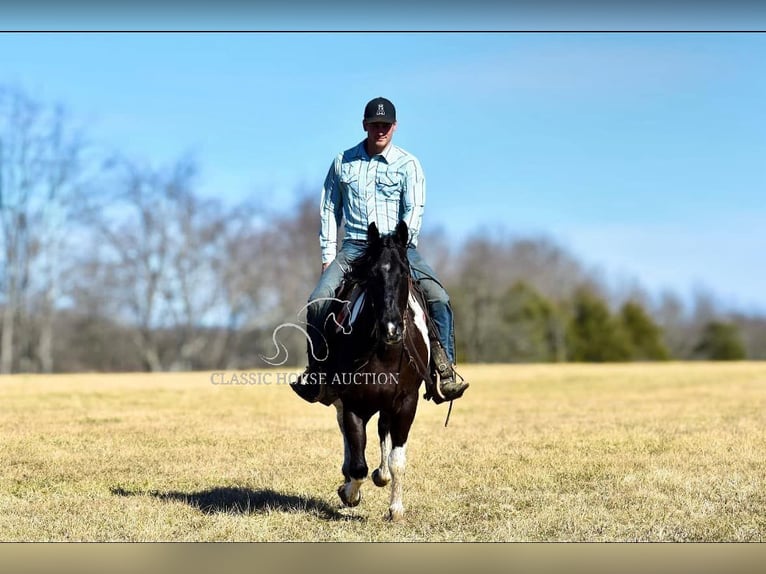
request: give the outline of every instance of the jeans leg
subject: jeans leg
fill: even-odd
[[[308,298],[307,315],[308,332],[310,337],[310,342],[308,350],[309,362],[313,361],[311,354],[312,345],[314,357],[318,359],[324,359],[327,355],[327,351],[324,336],[324,323],[329,309],[332,303],[331,299],[342,282],[345,273],[349,268],[350,262],[362,252],[363,247],[356,243],[344,242],[341,250],[337,253],[336,257],[322,274],[317,285]]]
[[[415,248],[411,247],[408,250],[408,258],[410,262],[412,276],[418,281],[425,295],[429,308],[429,313],[438,330],[439,340],[452,364],[455,364],[454,322],[448,294],[441,284],[433,269],[425,262]]]

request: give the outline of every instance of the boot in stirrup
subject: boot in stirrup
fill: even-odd
[[[303,399],[310,403],[318,402],[320,393],[319,374],[319,370],[310,362],[303,373],[294,382],[290,382],[290,386],[294,392]]]
[[[439,342],[433,342],[432,347],[434,365],[439,375],[439,391],[446,400],[453,400],[459,398],[470,385],[463,380],[457,380],[454,369],[450,362],[444,349]]]

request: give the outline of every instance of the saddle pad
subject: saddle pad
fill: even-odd
[[[355,285],[348,295],[348,299],[342,301],[342,306],[335,319],[335,325],[336,333],[348,333],[349,329],[354,323],[364,303],[365,297],[365,293]]]

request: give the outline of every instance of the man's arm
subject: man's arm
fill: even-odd
[[[320,201],[320,231],[319,235],[323,269],[335,258],[337,251],[337,231],[342,219],[342,206],[340,188],[340,172],[341,156],[339,155],[331,165],[324,183]]]
[[[408,226],[409,232],[409,243],[416,245],[421,226],[425,204],[426,192],[425,176],[418,160],[413,157],[406,167],[402,195],[402,218]]]

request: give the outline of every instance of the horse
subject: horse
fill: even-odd
[[[381,236],[374,221],[368,226],[366,250],[352,263],[344,279],[344,286],[355,286],[361,294],[355,301],[353,318],[347,318],[349,328],[331,329],[327,339],[329,356],[325,370],[328,391],[338,395],[332,404],[336,407],[337,421],[344,440],[343,481],[337,492],[344,505],[354,507],[361,502],[361,487],[369,472],[365,458],[366,424],[375,413],[379,413],[378,424],[381,457],[379,466],[372,473],[373,483],[380,488],[391,484],[388,519],[399,522],[404,516],[403,485],[406,463],[406,444],[417,409],[420,385],[424,381],[430,381],[428,368],[430,351],[425,302],[412,282],[407,254],[408,230],[405,221],[400,221],[392,234]]]

